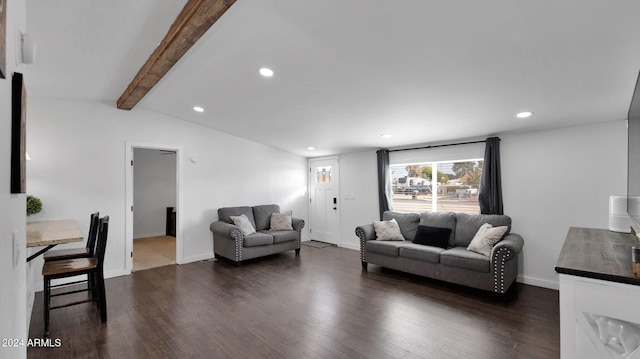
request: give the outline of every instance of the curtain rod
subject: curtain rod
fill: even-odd
[[[481,140],[477,141],[465,142],[448,144],[436,145],[432,145],[420,147],[409,148],[390,150],[387,151],[392,152],[411,150],[426,149],[451,146],[464,145],[471,144],[484,143],[487,141],[485,140]],[[498,140],[500,140],[499,137]]]

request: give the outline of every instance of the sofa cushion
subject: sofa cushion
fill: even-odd
[[[240,216],[230,216],[234,224],[235,225],[239,228],[243,235],[246,236],[252,234],[256,232],[255,228],[252,225],[248,218],[245,214],[241,214]]]
[[[404,239],[397,222],[395,219],[393,219],[386,221],[373,221],[373,224],[376,235],[376,240],[381,241],[404,241]]]
[[[270,234],[259,232],[257,232],[250,235],[244,237],[243,246],[246,247],[253,247],[266,245],[270,245],[274,243],[274,237]]]
[[[411,243],[403,245],[399,249],[399,256],[402,257],[426,262],[436,264],[440,262],[440,255],[445,249],[439,247],[417,244]]]
[[[255,217],[254,226],[257,231],[266,230],[270,229],[271,213],[280,213],[280,209],[278,205],[274,204],[270,204],[268,205],[260,205],[252,207],[253,215],[254,219]]]
[[[392,257],[398,257],[399,252],[399,248],[407,244],[412,243],[408,241],[381,241],[371,240],[366,242],[366,252],[375,253]]]
[[[293,230],[292,223],[292,211],[288,211],[284,213],[272,213],[270,217],[270,225],[269,230],[274,231],[282,231],[282,230],[286,231]]]
[[[484,214],[476,215],[472,215],[464,213],[457,213],[457,222],[455,230],[455,246],[467,247],[481,226],[485,223],[489,223],[494,227],[505,226],[509,227],[504,235],[506,235],[510,232],[511,222],[511,217],[504,215],[488,215]]]
[[[452,212],[424,212],[419,215],[420,219],[419,224],[425,226],[443,228],[448,228],[452,230],[452,231],[449,237],[449,247],[454,247],[454,239],[456,235],[456,214]]]
[[[271,235],[273,238],[273,243],[279,243],[291,241],[296,240],[298,239],[298,235],[297,231],[292,230],[284,231],[275,231],[270,230],[266,231],[262,231],[259,233],[263,233]]]
[[[467,250],[466,247],[455,247],[444,251],[440,255],[440,261],[443,265],[480,272],[484,272],[486,273],[490,272],[490,262],[489,258],[477,253]]]
[[[448,228],[434,227],[419,225],[417,229],[416,234],[413,240],[413,243],[423,245],[433,246],[443,248],[447,248],[452,229]]]
[[[420,220],[420,215],[416,213],[405,213],[389,211],[385,211],[383,214],[383,220],[388,220],[395,219],[398,223],[401,232],[405,240],[413,240]]]
[[[490,257],[493,247],[502,239],[504,234],[509,228],[506,226],[493,227],[490,223],[484,223],[480,228],[472,240],[467,249],[474,252],[479,253],[487,257]]]
[[[218,209],[218,214],[219,220],[231,224],[235,224],[230,217],[233,216],[240,216],[241,214],[245,214],[251,223],[254,228],[256,228],[252,208],[247,206],[241,207],[227,207]]]

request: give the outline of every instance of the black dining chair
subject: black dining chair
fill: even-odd
[[[97,302],[101,317],[103,323],[107,321],[107,313],[106,294],[104,280],[104,262],[107,240],[109,217],[105,216],[99,220],[96,245],[94,256],[89,258],[77,258],[45,262],[43,266],[42,272],[44,279],[44,335],[46,338],[49,334],[49,319],[51,310],[89,302]],[[64,287],[88,281],[84,280],[74,282],[56,285],[51,284],[51,280],[70,277],[87,274],[90,284],[87,289],[73,290],[60,293],[52,294],[52,288]],[[51,298],[66,295],[82,292],[90,290],[92,294],[90,299],[77,301],[65,304],[55,306],[51,306]]]
[[[94,256],[95,246],[97,235],[99,216],[99,211],[91,214],[89,231],[85,248],[77,248],[69,249],[51,250],[46,252],[43,257],[45,262],[59,260],[77,258],[88,258]]]

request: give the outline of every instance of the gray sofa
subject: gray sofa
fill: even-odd
[[[471,215],[463,213],[444,212],[402,213],[388,211],[383,214],[383,220],[396,219],[405,241],[377,241],[373,223],[356,227],[356,235],[360,238],[361,258],[363,269],[366,270],[369,263],[422,276],[463,285],[497,293],[505,293],[516,278],[518,271],[518,256],[524,244],[523,238],[519,234],[511,233],[511,218],[505,215]],[[466,249],[480,227],[483,223],[489,223],[495,226],[510,226],[502,239],[494,246],[489,257]],[[444,248],[412,243],[419,224],[426,226],[448,228],[452,229],[448,248]]]
[[[217,209],[219,220],[211,223],[210,229],[213,234],[214,254],[216,258],[224,257],[240,264],[241,261],[291,250],[295,250],[296,254],[299,254],[301,241],[301,231],[304,226],[304,220],[292,217],[292,224],[293,230],[285,231],[270,231],[270,219],[272,213],[280,213],[279,205],[271,204],[251,207],[246,206],[240,207],[229,207]],[[231,216],[237,216],[245,214],[257,232],[245,237],[238,227],[234,225]]]

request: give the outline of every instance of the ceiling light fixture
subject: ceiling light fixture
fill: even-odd
[[[308,149],[307,150],[313,151],[314,149],[315,151],[315,147],[310,146],[306,148]]]
[[[529,111],[522,111],[524,112],[517,113],[516,116],[518,118],[527,118],[531,116],[532,116],[533,113]]]
[[[194,106],[193,109],[194,111],[199,112],[204,112],[204,109],[203,108],[198,106]]]
[[[265,77],[272,77],[274,74],[273,70],[272,70],[268,68],[260,68],[259,71],[260,74]]]
[[[393,136],[389,134],[382,134],[381,137],[384,138],[390,138]]]

